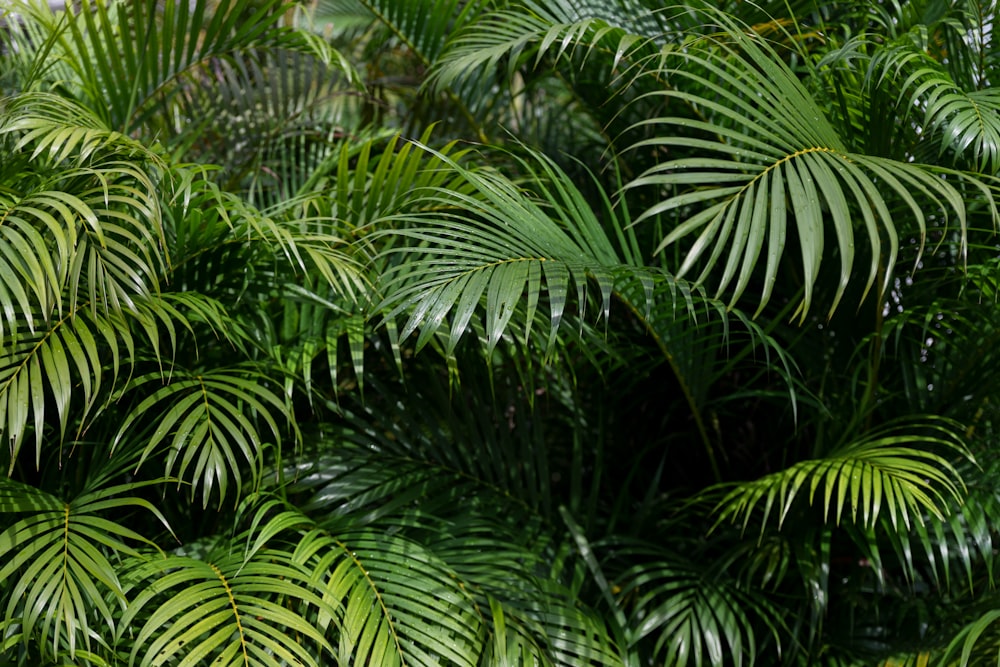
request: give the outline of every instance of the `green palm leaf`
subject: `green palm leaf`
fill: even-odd
[[[865,258],[868,264],[865,292],[874,284],[881,261],[891,270],[898,256],[901,213],[894,213],[897,201],[913,224],[913,233],[924,239],[928,208],[956,221],[964,243],[967,212],[960,190],[930,167],[850,152],[807,89],[777,55],[760,40],[749,37],[722,18],[727,29],[728,43],[713,41],[650,62],[641,75],[674,82],[673,86],[650,94],[666,103],[674,101],[697,109],[696,117],[664,116],[641,122],[642,127],[662,128],[657,136],[632,147],[655,146],[667,151],[697,149],[700,156],[666,160],[626,185],[630,189],[650,187],[673,193],[647,209],[636,221],[662,219],[668,213],[677,217],[660,245],[660,250],[694,236],[678,274],[701,268],[699,282],[713,272],[720,273],[717,290],[723,292],[735,281],[731,300],[736,301],[746,289],[762,256],[766,257],[760,308],[770,299],[793,221],[801,260],[804,293],[799,313],[804,318],[811,306],[829,229],[836,240],[841,272],[829,311],[835,310],[853,276],[858,235],[866,239]],[[888,271],[879,292],[886,290],[890,276]]]
[[[735,665],[757,664],[758,642],[754,628],[757,617],[767,617],[773,613],[751,594],[742,592],[730,582],[715,580],[702,571],[682,562],[659,561],[634,567],[624,572],[619,578],[621,604],[630,610],[629,624],[630,640],[635,645],[652,644],[651,654],[657,662],[667,665],[718,665],[730,661]],[[768,618],[766,625],[776,637],[777,619]]]
[[[537,176],[547,204],[551,204],[554,216],[510,181],[494,173],[470,171],[449,160],[450,164],[474,190],[474,194],[438,188],[422,198],[422,207],[433,212],[395,217],[401,222],[413,223],[392,233],[414,244],[390,248],[389,253],[407,258],[386,271],[385,298],[380,307],[387,310],[389,319],[405,312],[411,312],[401,332],[401,341],[421,327],[416,347],[423,347],[443,324],[448,315],[452,319],[446,347],[453,351],[484,300],[486,348],[494,348],[513,318],[524,293],[530,295],[524,320],[528,332],[543,284],[548,288],[551,313],[551,336],[556,333],[563,316],[570,287],[574,285],[582,307],[592,277],[599,288],[601,313],[608,315],[614,281],[612,270],[622,265],[614,246],[605,234],[592,210],[566,175],[542,159],[542,173],[554,177],[549,186],[542,184],[546,176]]]
[[[298,566],[290,554],[279,550],[263,549],[247,554],[222,549],[209,554],[206,560],[174,555],[141,563],[129,573],[131,583],[128,592],[141,586],[122,617],[118,636],[130,644],[129,664],[146,666],[207,664],[251,667],[293,664],[316,666],[323,664],[320,653],[331,650],[328,643],[303,614],[310,605],[326,611],[327,607],[318,595],[308,573]]]
[[[472,19],[489,4],[487,0],[472,0],[468,2],[461,2],[457,0],[415,0],[408,2],[399,2],[392,0],[360,0],[361,4],[391,30],[395,37],[410,48],[426,66],[430,66],[437,58],[443,49],[446,40],[451,33]]]
[[[7,438],[9,475],[15,465],[25,436],[33,431],[35,436],[35,467],[40,467],[43,443],[52,424],[51,409],[55,408],[61,443],[72,413],[82,430],[88,414],[103,390],[107,392],[111,388],[103,386],[109,381],[113,385],[120,371],[120,355],[122,348],[130,352],[135,344],[128,327],[120,317],[101,317],[82,304],[83,308],[51,323],[51,328],[19,337],[16,343],[6,345],[0,358],[0,432]],[[74,396],[79,397],[80,403],[73,402]],[[113,363],[106,363],[109,353]]]
[[[220,505],[227,494],[230,483],[234,484],[236,497],[242,497],[245,470],[249,469],[253,487],[259,482],[263,464],[262,453],[268,431],[278,443],[283,436],[276,417],[292,418],[285,403],[268,385],[268,378],[257,370],[245,366],[215,369],[201,373],[174,370],[168,383],[155,390],[132,408],[115,438],[113,451],[125,447],[139,447],[142,452],[140,464],[155,455],[164,457],[164,471],[169,476],[175,471],[178,478],[190,477],[193,485],[192,494],[201,491],[205,506],[217,485]],[[136,378],[127,389],[132,392],[153,383],[162,383],[164,379],[160,372]],[[152,430],[147,439],[135,443],[128,434],[135,427]]]
[[[182,89],[177,85],[188,77],[200,74],[211,61],[259,45],[304,45],[294,30],[277,28],[282,16],[279,2],[252,3],[247,0],[224,0],[211,9],[206,2],[188,3],[171,0],[165,3],[142,2],[124,4],[99,0],[88,4],[68,21],[68,31],[60,42],[81,86],[81,94],[91,108],[104,111],[108,126],[126,131],[145,125],[154,114],[170,109],[164,105]]]
[[[953,665],[964,667],[983,667],[994,664],[1000,647],[1000,610],[995,609],[986,612],[962,627],[955,635],[941,653],[939,659],[935,664],[939,667],[949,667]]]
[[[923,109],[924,114],[919,124],[928,130],[933,128],[940,139],[940,152],[952,151],[959,159],[968,156],[968,161],[983,173],[994,174],[1000,166],[1000,96],[990,87],[966,91],[956,83],[946,69],[913,44],[902,47],[882,51],[872,61],[869,74],[873,85],[890,85],[890,81],[899,81],[899,103],[905,120],[908,110]]]
[[[442,662],[458,665],[475,665],[481,642],[476,612],[466,593],[439,560],[418,543],[384,531],[337,531],[334,535],[318,531],[307,535],[299,544],[295,558],[321,576],[325,590],[324,601],[335,610],[333,614],[323,614],[317,621],[318,627],[335,629],[338,637],[336,654],[341,664],[430,665]]]
[[[635,58],[657,51],[651,38],[640,32],[634,22],[638,11],[649,17],[654,14],[635,7],[603,17],[589,16],[587,12],[578,12],[575,7],[547,8],[532,4],[524,10],[495,11],[485,15],[458,32],[449,40],[447,48],[432,70],[427,85],[442,87],[458,87],[469,77],[491,77],[499,64],[505,63],[508,77],[521,65],[537,66],[547,55],[556,62],[571,55],[581,55],[584,61],[595,52],[608,59],[611,71]]]
[[[147,175],[132,165],[115,161],[107,161],[98,166],[61,171],[50,189],[42,189],[13,196],[0,195],[0,293],[6,297],[0,341],[9,336],[15,338],[21,329],[35,330],[37,321],[45,322],[54,314],[63,314],[65,307],[76,309],[79,302],[88,300],[92,309],[101,309],[120,314],[124,311],[139,312],[139,301],[147,301],[156,290],[161,267],[156,246],[162,235],[159,226],[158,206],[152,195],[154,189]]]
[[[823,458],[797,462],[781,471],[751,482],[741,484],[727,494],[718,507],[720,520],[729,519],[742,522],[745,529],[756,509],[763,506],[762,531],[773,511],[777,516],[778,527],[782,525],[797,497],[807,494],[809,505],[819,504],[823,509],[824,519],[839,523],[846,518],[863,526],[872,526],[884,513],[888,515],[893,530],[899,530],[900,524],[908,530],[914,523],[923,524],[925,512],[943,521],[953,503],[960,503],[965,487],[961,476],[949,459],[933,450],[969,457],[968,452],[955,434],[955,426],[939,419],[921,424],[922,429],[886,427],[847,444]]]
[[[146,500],[123,495],[138,487],[134,483],[92,490],[68,501],[12,480],[1,480],[0,485],[0,511],[19,515],[0,536],[0,581],[7,589],[3,621],[7,633],[16,629],[24,641],[33,640],[51,657],[67,650],[71,658],[77,650],[90,650],[96,637],[111,637],[116,631],[117,609],[126,605],[125,589],[121,582],[118,558],[140,554],[126,542],[152,543],[127,526],[107,518],[107,514],[131,508],[146,509],[160,521],[166,523],[157,509]]]

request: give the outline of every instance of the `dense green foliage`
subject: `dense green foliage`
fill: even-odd
[[[0,9],[0,452],[0,662],[15,665],[761,665],[988,664],[1000,647],[1000,600],[995,587],[1000,490],[995,421],[1000,415],[1000,264],[997,239],[1000,150],[1000,62],[992,40],[997,4],[968,1],[665,4],[654,0],[318,0],[303,6],[270,0],[82,0],[57,13],[38,0],[9,0]]]

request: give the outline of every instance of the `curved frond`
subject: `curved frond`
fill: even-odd
[[[897,260],[902,219],[911,225],[907,231],[923,239],[926,233],[928,209],[955,220],[964,243],[967,211],[960,191],[935,168],[850,152],[818,104],[788,66],[766,45],[731,26],[726,34],[731,43],[710,42],[681,52],[665,52],[658,62],[650,62],[638,76],[652,76],[674,82],[649,96],[691,107],[693,116],[661,116],[640,123],[659,134],[632,147],[653,146],[667,152],[699,150],[698,157],[681,157],[660,163],[626,185],[630,189],[653,187],[662,199],[648,208],[636,221],[674,219],[661,243],[659,251],[693,236],[678,275],[700,268],[699,282],[717,273],[719,294],[734,284],[731,301],[736,302],[755,277],[763,283],[759,300],[761,310],[771,297],[788,240],[795,239],[801,260],[803,295],[799,312],[803,319],[810,309],[821,265],[830,252],[824,248],[827,236],[835,237],[841,272],[828,312],[833,313],[854,275],[859,236],[866,240],[861,260],[868,264],[865,293],[872,287],[883,263],[890,270]],[[879,293],[886,289],[892,271],[887,271]],[[760,259],[767,259],[762,276],[756,267]]]
[[[475,666],[481,641],[475,609],[467,594],[438,559],[416,542],[384,531],[338,531],[335,535],[319,531],[307,535],[298,545],[295,558],[322,578],[324,590],[323,600],[336,612],[322,615],[316,622],[319,628],[335,630],[338,638],[336,654],[340,664],[431,665],[444,661],[450,664]]]
[[[147,175],[132,165],[111,160],[98,166],[60,171],[48,189],[41,188],[16,195],[0,194],[0,293],[6,297],[0,341],[9,336],[15,340],[20,330],[34,331],[37,326],[88,301],[90,309],[116,313],[139,312],[139,302],[148,300],[156,291],[161,268],[158,244],[162,240],[157,203],[153,197],[154,188]]]
[[[57,422],[59,431],[58,443],[63,440],[72,413],[81,429],[108,379],[112,385],[120,373],[120,355],[123,347],[129,358],[134,348],[134,340],[125,322],[119,317],[105,317],[89,312],[85,307],[51,323],[50,327],[33,334],[19,336],[16,342],[5,344],[0,359],[0,434],[7,436],[9,475],[17,461],[24,437],[33,431],[35,438],[35,468],[40,466],[44,439],[52,435],[48,430]]]
[[[717,665],[731,663],[737,665],[755,665],[758,653],[758,641],[755,627],[763,616],[772,634],[777,635],[778,621],[771,610],[754,595],[740,591],[733,583],[714,580],[703,571],[680,562],[658,561],[636,566],[622,573],[617,582],[621,589],[620,604],[629,611],[630,641],[637,645],[643,643],[652,645],[650,653],[657,662],[666,665]]]
[[[446,317],[452,316],[447,348],[453,351],[485,297],[485,332],[487,349],[495,348],[524,296],[528,294],[526,323],[529,328],[544,284],[549,294],[553,336],[562,319],[570,287],[574,285],[582,308],[591,278],[596,282],[601,295],[601,312],[607,316],[614,282],[612,271],[623,264],[593,213],[569,178],[544,161],[544,167],[553,178],[542,203],[534,200],[509,180],[493,173],[468,170],[453,162],[449,164],[474,188],[474,194],[438,189],[422,198],[422,205],[432,213],[397,217],[400,221],[412,223],[392,233],[409,240],[412,245],[393,247],[387,252],[406,258],[387,271],[382,308],[388,311],[388,319],[409,312],[409,317],[399,336],[402,341],[420,327],[417,348],[423,347],[444,323]],[[542,207],[550,204],[552,213]]]
[[[741,522],[745,528],[756,510],[763,505],[762,527],[775,512],[779,529],[797,497],[808,494],[808,504],[822,506],[824,520],[839,523],[846,518],[863,526],[873,526],[880,516],[887,513],[894,531],[902,524],[907,531],[914,524],[923,524],[925,512],[941,519],[948,515],[952,504],[961,502],[965,486],[961,476],[945,454],[970,456],[956,435],[954,425],[940,419],[909,427],[886,427],[847,444],[823,458],[797,462],[781,471],[751,482],[742,483],[728,493],[717,509],[720,519]]]
[[[292,554],[277,550],[263,549],[245,555],[238,550],[221,548],[209,553],[205,559],[173,555],[144,562],[130,570],[128,592],[139,589],[122,617],[118,638],[130,637],[129,665],[196,664],[255,667],[295,664],[315,667],[324,664],[322,656],[331,650],[329,643],[308,619],[309,609],[316,607],[329,613],[308,573],[297,564]]]
[[[942,652],[939,659],[935,664],[939,667],[949,667],[953,665],[964,667],[985,667],[996,662],[997,656],[1000,651],[1000,609],[993,609],[984,613],[961,628]]]
[[[5,635],[15,627],[26,643],[30,637],[52,657],[66,650],[71,657],[78,651],[90,650],[96,637],[109,637],[116,633],[118,610],[126,605],[126,591],[120,580],[119,558],[140,555],[128,542],[152,543],[129,527],[106,516],[125,509],[140,508],[148,511],[161,522],[166,523],[159,511],[146,500],[125,495],[139,485],[123,485],[93,490],[70,501],[66,501],[18,482],[4,479],[0,483],[0,511],[18,516],[0,535],[0,580],[8,589],[3,619]]]
[[[284,401],[269,387],[268,377],[250,367],[227,368],[220,368],[200,373],[175,369],[162,387],[155,390],[132,408],[115,437],[114,449],[135,446],[129,434],[135,427],[147,432],[148,436],[137,444],[143,450],[140,465],[155,455],[163,456],[165,474],[193,480],[192,494],[201,491],[205,506],[217,485],[220,505],[226,496],[231,482],[235,487],[236,496],[241,498],[245,470],[249,470],[253,487],[259,482],[262,468],[262,452],[268,432],[278,443],[283,435],[277,419],[292,417]],[[159,372],[134,379],[127,391],[134,392],[147,385],[166,381]]]
[[[960,160],[973,164],[980,173],[995,174],[1000,167],[1000,94],[990,87],[964,91],[952,78],[946,69],[924,52],[911,45],[882,52],[872,62],[870,75],[873,85],[888,85],[888,81],[899,80],[899,105],[905,110],[924,111],[919,123],[929,135],[932,128],[940,140],[940,152],[952,151]]]

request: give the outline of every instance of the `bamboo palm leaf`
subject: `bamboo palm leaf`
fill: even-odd
[[[131,443],[128,434],[135,427],[152,429],[152,434],[139,445],[143,451],[140,464],[155,455],[164,457],[164,472],[170,476],[174,470],[178,478],[191,477],[193,494],[201,492],[205,506],[217,485],[220,504],[227,495],[230,483],[234,483],[236,496],[240,498],[247,465],[253,487],[259,482],[263,464],[262,451],[268,431],[278,443],[283,437],[277,418],[292,418],[286,404],[268,385],[266,376],[249,367],[216,368],[202,373],[174,370],[168,383],[154,391],[132,408],[115,438],[114,450]],[[143,386],[164,381],[160,372],[139,377],[130,384],[128,391],[134,392]]]
[[[555,217],[506,179],[487,172],[478,173],[450,163],[475,191],[475,195],[440,189],[422,198],[423,207],[434,210],[433,214],[398,216],[399,222],[410,221],[416,224],[393,233],[415,244],[389,249],[390,253],[408,256],[406,261],[390,268],[386,275],[384,307],[391,317],[412,310],[399,338],[405,339],[420,326],[417,348],[423,347],[451,313],[452,320],[446,348],[453,352],[483,298],[486,304],[486,347],[493,350],[512,319],[523,294],[538,295],[545,284],[550,295],[552,337],[562,319],[570,286],[575,285],[579,304],[584,304],[590,278],[594,278],[600,292],[601,313],[608,315],[613,283],[612,270],[622,263],[593,213],[569,178],[542,161],[556,180],[544,194],[554,210]],[[529,308],[525,323],[534,319],[533,306]],[[569,223],[567,231],[556,222],[560,219]],[[527,304],[537,304],[534,295]]]
[[[126,317],[94,311],[89,303],[84,302],[35,333],[22,335],[15,342],[6,344],[0,357],[0,432],[7,437],[9,470],[17,463],[24,437],[35,432],[35,467],[40,466],[45,441],[62,442],[68,426],[72,423],[80,432],[86,427],[88,416],[101,397],[110,395],[124,368],[131,368],[137,345],[132,331],[139,330],[157,353],[160,345],[160,325],[167,327],[167,338],[174,339],[172,316],[180,314],[165,304],[152,308],[144,306],[137,312]],[[58,434],[52,433],[58,423]]]
[[[117,560],[124,556],[140,555],[127,541],[153,544],[130,528],[106,517],[107,513],[132,508],[140,508],[148,511],[161,522],[166,523],[157,509],[146,500],[125,495],[140,485],[131,484],[96,489],[69,501],[5,478],[0,484],[0,511],[21,515],[0,536],[0,581],[8,588],[3,620],[6,629],[17,628],[25,642],[33,639],[50,657],[66,650],[71,659],[77,651],[90,650],[96,637],[110,637],[116,632],[117,608],[125,607],[126,597]]]
[[[442,87],[457,87],[466,79],[477,74],[491,76],[499,64],[505,63],[508,77],[522,64],[538,65],[544,57],[550,56],[557,62],[568,55],[583,53],[584,60],[596,52],[610,60],[609,69],[614,70],[621,64],[656,51],[650,36],[635,32],[635,12],[622,11],[613,17],[582,16],[573,11],[567,17],[533,4],[528,11],[514,10],[492,12],[457,33],[449,40],[447,49],[431,71],[427,85]],[[628,24],[626,28],[613,20]]]
[[[212,60],[258,45],[295,44],[298,38],[293,30],[276,28],[282,16],[277,2],[252,3],[242,0],[225,0],[210,10],[205,1],[192,4],[171,0],[163,4],[148,2],[121,4],[98,1],[87,5],[68,22],[68,31],[61,43],[82,86],[81,92],[92,109],[104,109],[109,127],[128,131],[141,126],[179,89],[176,85],[188,75],[198,72]]]
[[[440,54],[449,35],[471,20],[490,3],[486,0],[473,0],[466,2],[455,0],[413,0],[409,2],[399,2],[392,0],[360,0],[360,3],[390,29],[396,38],[409,47],[425,66],[430,66]]]
[[[334,535],[319,530],[306,535],[299,544],[294,558],[320,577],[325,590],[323,599],[335,612],[323,614],[317,621],[318,627],[335,630],[338,637],[336,655],[340,664],[433,665],[443,661],[457,665],[475,665],[482,641],[477,615],[468,595],[439,560],[417,543],[386,531],[362,531],[338,531]]]
[[[158,224],[158,208],[147,176],[130,165],[112,162],[93,168],[63,171],[57,188],[25,193],[18,197],[0,196],[0,288],[5,304],[0,341],[8,337],[15,339],[21,330],[33,331],[51,317],[76,308],[79,302],[88,300],[92,309],[100,308],[117,313],[139,311],[138,300],[148,300],[157,287],[160,265],[155,250],[157,242],[153,234]]]
[[[298,566],[290,553],[271,549],[261,549],[248,554],[221,549],[209,554],[205,560],[174,555],[142,562],[129,572],[130,585],[125,592],[131,592],[141,586],[122,617],[118,637],[123,638],[133,634],[128,664],[148,666],[212,664],[251,667],[293,664],[316,666],[323,664],[321,654],[332,649],[324,637],[303,615],[311,605],[326,610],[308,573]]]
[[[464,517],[441,526],[441,534],[432,538],[433,552],[445,561],[475,598],[488,633],[481,664],[502,665],[534,664],[543,665],[599,665],[608,667],[622,663],[608,639],[603,620],[577,602],[577,594],[556,582],[557,572],[551,579],[534,575],[549,565],[548,554],[539,553],[539,544],[525,544],[527,526],[509,518],[487,521]]]
[[[824,254],[824,240],[828,227],[836,239],[841,271],[829,310],[832,314],[853,277],[858,234],[865,238],[868,267],[865,292],[873,285],[882,259],[891,269],[897,258],[900,214],[892,213],[898,201],[921,239],[925,236],[927,208],[957,220],[959,233],[965,239],[966,207],[958,189],[930,167],[851,153],[796,75],[767,46],[730,26],[728,34],[735,46],[716,43],[665,56],[659,65],[651,62],[644,75],[673,80],[675,86],[650,95],[694,106],[703,118],[663,116],[640,124],[662,129],[661,135],[634,146],[656,146],[668,151],[695,148],[704,155],[664,161],[627,185],[628,189],[650,186],[671,194],[646,210],[637,220],[661,219],[668,212],[678,218],[659,246],[661,250],[691,236],[695,237],[678,272],[683,275],[700,265],[700,281],[720,271],[718,291],[723,293],[735,279],[732,300],[738,299],[747,286],[763,253],[766,258],[760,308],[770,299],[793,219],[802,267],[804,293],[800,313],[803,318],[809,310]]]
[[[822,506],[824,519],[839,524],[844,518],[861,526],[872,526],[886,513],[893,530],[898,531],[901,523],[907,530],[924,522],[923,516],[926,512],[941,520],[950,513],[950,505],[961,502],[965,486],[959,472],[944,454],[970,455],[955,434],[954,425],[935,419],[923,424],[921,430],[886,427],[845,445],[825,458],[797,462],[781,471],[751,482],[741,484],[727,494],[718,507],[720,520],[741,521],[745,529],[754,511],[763,504],[763,527],[775,511],[780,528],[797,497],[808,493],[808,504]]]
[[[678,562],[660,561],[630,568],[619,577],[617,585],[621,587],[621,604],[630,608],[629,627],[633,644],[653,643],[651,654],[658,663],[673,665],[718,665],[731,661],[735,665],[757,664],[758,642],[754,629],[756,616],[769,616],[761,602],[730,584],[714,580],[698,569]],[[771,618],[767,624],[776,636],[776,619]]]
[[[955,82],[947,71],[923,51],[911,46],[884,50],[872,62],[869,75],[875,85],[888,85],[889,81],[899,80],[899,106],[904,110],[923,109],[924,114],[919,125],[929,131],[932,127],[940,138],[940,152],[952,151],[958,158],[966,158],[982,173],[995,174],[1000,165],[1000,96],[991,88],[964,90]]]

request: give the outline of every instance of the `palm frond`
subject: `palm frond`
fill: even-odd
[[[781,471],[751,482],[740,484],[726,495],[717,509],[720,519],[742,522],[745,529],[756,509],[763,506],[764,526],[774,511],[780,528],[798,496],[808,493],[808,504],[822,506],[824,519],[838,524],[845,519],[863,526],[873,526],[883,513],[887,513],[894,531],[922,523],[926,512],[942,520],[950,513],[952,505],[961,502],[965,486],[961,476],[947,456],[970,456],[957,436],[955,424],[933,419],[919,428],[885,427],[847,444],[824,458],[797,462]]]
[[[168,382],[159,372],[134,379],[126,390],[131,393],[152,384],[164,383],[132,408],[115,437],[114,450],[137,447],[143,452],[139,465],[154,456],[162,456],[164,469],[169,476],[174,470],[178,478],[191,477],[193,494],[200,492],[206,506],[217,485],[220,505],[227,495],[231,482],[237,497],[241,497],[245,471],[249,471],[252,486],[257,487],[263,466],[262,453],[268,434],[278,443],[284,434],[277,420],[293,418],[284,400],[268,386],[268,378],[254,368],[244,366],[201,372],[173,370]],[[135,443],[131,431],[137,427],[148,437]]]
[[[615,583],[621,588],[620,603],[630,611],[629,626],[631,642],[636,645],[653,644],[649,652],[658,663],[683,665],[718,665],[731,661],[734,665],[756,664],[759,642],[755,628],[762,618],[768,619],[763,624],[776,639],[780,623],[773,611],[755,595],[739,590],[733,583],[709,578],[702,569],[680,562],[668,560],[642,564],[622,573]]]
[[[630,33],[599,18],[585,18],[569,23],[553,23],[553,17],[522,11],[499,11],[491,14],[458,33],[449,42],[447,50],[432,70],[427,85],[443,87],[456,86],[474,74],[491,75],[500,64],[505,64],[508,78],[522,65],[537,66],[545,56],[550,56],[556,61],[567,55],[584,49],[596,51],[611,59],[610,68],[615,70],[623,60],[627,65],[632,58],[649,50],[649,38]]]
[[[928,209],[938,212],[944,219],[954,218],[964,243],[967,211],[960,191],[935,168],[850,152],[817,103],[787,65],[768,46],[721,19],[727,27],[727,42],[711,41],[648,63],[638,76],[654,76],[674,83],[649,95],[690,106],[697,112],[692,116],[661,116],[640,124],[658,129],[658,136],[636,143],[633,148],[653,146],[668,152],[698,149],[700,156],[665,160],[625,186],[629,189],[652,187],[663,198],[640,215],[637,222],[674,216],[658,249],[662,250],[694,235],[678,274],[682,276],[700,266],[699,283],[718,271],[718,293],[725,291],[735,280],[731,301],[736,302],[754,278],[761,281],[760,309],[770,300],[785,253],[786,239],[796,239],[801,260],[803,295],[799,313],[803,319],[810,310],[828,233],[836,238],[840,267],[836,290],[828,309],[832,314],[854,276],[858,226],[867,240],[863,254],[868,267],[864,293],[872,287],[883,263],[887,270],[878,293],[885,291],[899,252],[900,221],[913,221],[906,231],[924,240]],[[763,253],[767,261],[762,275],[755,267]],[[906,213],[892,213],[898,203]]]
[[[70,125],[53,117],[62,112],[76,113],[72,104],[55,103],[50,96],[25,96],[11,107],[0,132],[17,138],[13,151],[29,155],[32,166],[0,196],[4,232],[0,289],[18,308],[4,308],[4,322],[0,324],[0,342],[5,334],[15,338],[20,328],[34,331],[36,318],[46,321],[51,315],[75,309],[80,301],[89,300],[91,309],[118,313],[138,311],[137,301],[148,300],[156,291],[163,266],[160,254],[163,232],[152,176],[137,162],[126,162],[127,158],[149,154],[128,139],[87,122],[89,115],[81,114],[82,125]],[[52,165],[44,180],[37,175],[43,161]]]
[[[96,489],[68,501],[12,480],[4,479],[0,484],[0,511],[24,517],[12,521],[0,536],[0,580],[9,590],[3,618],[5,633],[19,634],[25,643],[30,640],[52,658],[65,650],[72,659],[76,651],[90,651],[96,637],[111,637],[117,630],[118,611],[126,605],[126,590],[121,581],[118,558],[140,555],[128,542],[153,544],[129,527],[109,518],[108,514],[131,508],[144,509],[165,524],[159,511],[146,500],[126,495],[141,485],[131,484]]]
[[[359,0],[364,6],[392,31],[394,37],[411,49],[425,66],[430,66],[439,56],[449,35],[472,19],[489,4],[488,0],[473,0],[466,2],[455,0],[417,0],[403,3],[390,0]]]
[[[208,660],[218,665],[271,666],[297,664],[318,667],[331,649],[329,643],[307,618],[311,607],[331,613],[321,599],[309,572],[300,567],[293,554],[275,549],[261,549],[248,554],[224,547],[208,553],[205,559],[173,555],[141,562],[129,571],[126,592],[135,594],[123,615],[117,637],[132,646],[127,664],[196,664]]]
[[[414,223],[392,233],[414,244],[390,248],[389,253],[408,257],[388,270],[383,290],[386,296],[380,307],[388,312],[388,319],[412,310],[399,336],[403,341],[418,328],[422,328],[416,345],[423,348],[451,312],[452,321],[447,341],[447,350],[454,350],[485,296],[485,330],[487,350],[495,347],[510,322],[524,293],[528,294],[526,323],[533,321],[543,283],[549,291],[552,336],[557,331],[564,312],[570,287],[574,285],[582,307],[592,277],[600,290],[600,311],[606,316],[610,309],[614,267],[623,265],[612,243],[605,235],[598,220],[576,188],[563,173],[557,176],[554,165],[545,164],[556,179],[543,194],[555,217],[508,180],[492,173],[470,171],[451,161],[451,165],[468,183],[476,194],[439,189],[423,197],[423,207],[435,212],[397,218]]]
[[[872,85],[889,85],[893,81],[899,81],[899,103],[905,123],[908,118],[907,110],[923,110],[923,117],[917,121],[925,133],[939,138],[941,153],[952,152],[960,164],[968,163],[981,173],[995,174],[1000,166],[1000,98],[992,88],[964,90],[954,81],[946,69],[914,45],[881,51],[871,62],[869,76]]]
[[[67,87],[92,109],[102,114],[107,126],[127,132],[148,124],[155,115],[169,112],[173,96],[185,94],[185,87],[193,85],[211,63],[254,47],[283,48],[314,53],[351,76],[346,60],[321,43],[289,27],[278,26],[283,16],[280,2],[255,3],[243,0],[225,0],[211,8],[205,2],[187,3],[171,0],[165,3],[148,2],[125,4],[99,0],[87,3],[78,10],[68,9],[64,20],[50,24],[56,44],[53,54],[64,58],[71,75],[58,82]]]
[[[80,309],[54,321],[36,333],[21,335],[15,342],[6,344],[0,357],[0,432],[7,438],[8,475],[19,461],[19,455],[25,436],[34,432],[36,469],[40,467],[43,445],[49,438],[62,443],[72,416],[78,430],[82,430],[99,397],[109,395],[122,370],[121,354],[124,349],[128,358],[136,345],[127,322],[120,318],[91,312],[85,303]],[[147,315],[147,322],[155,326],[152,316]],[[58,422],[58,433],[50,432]]]

